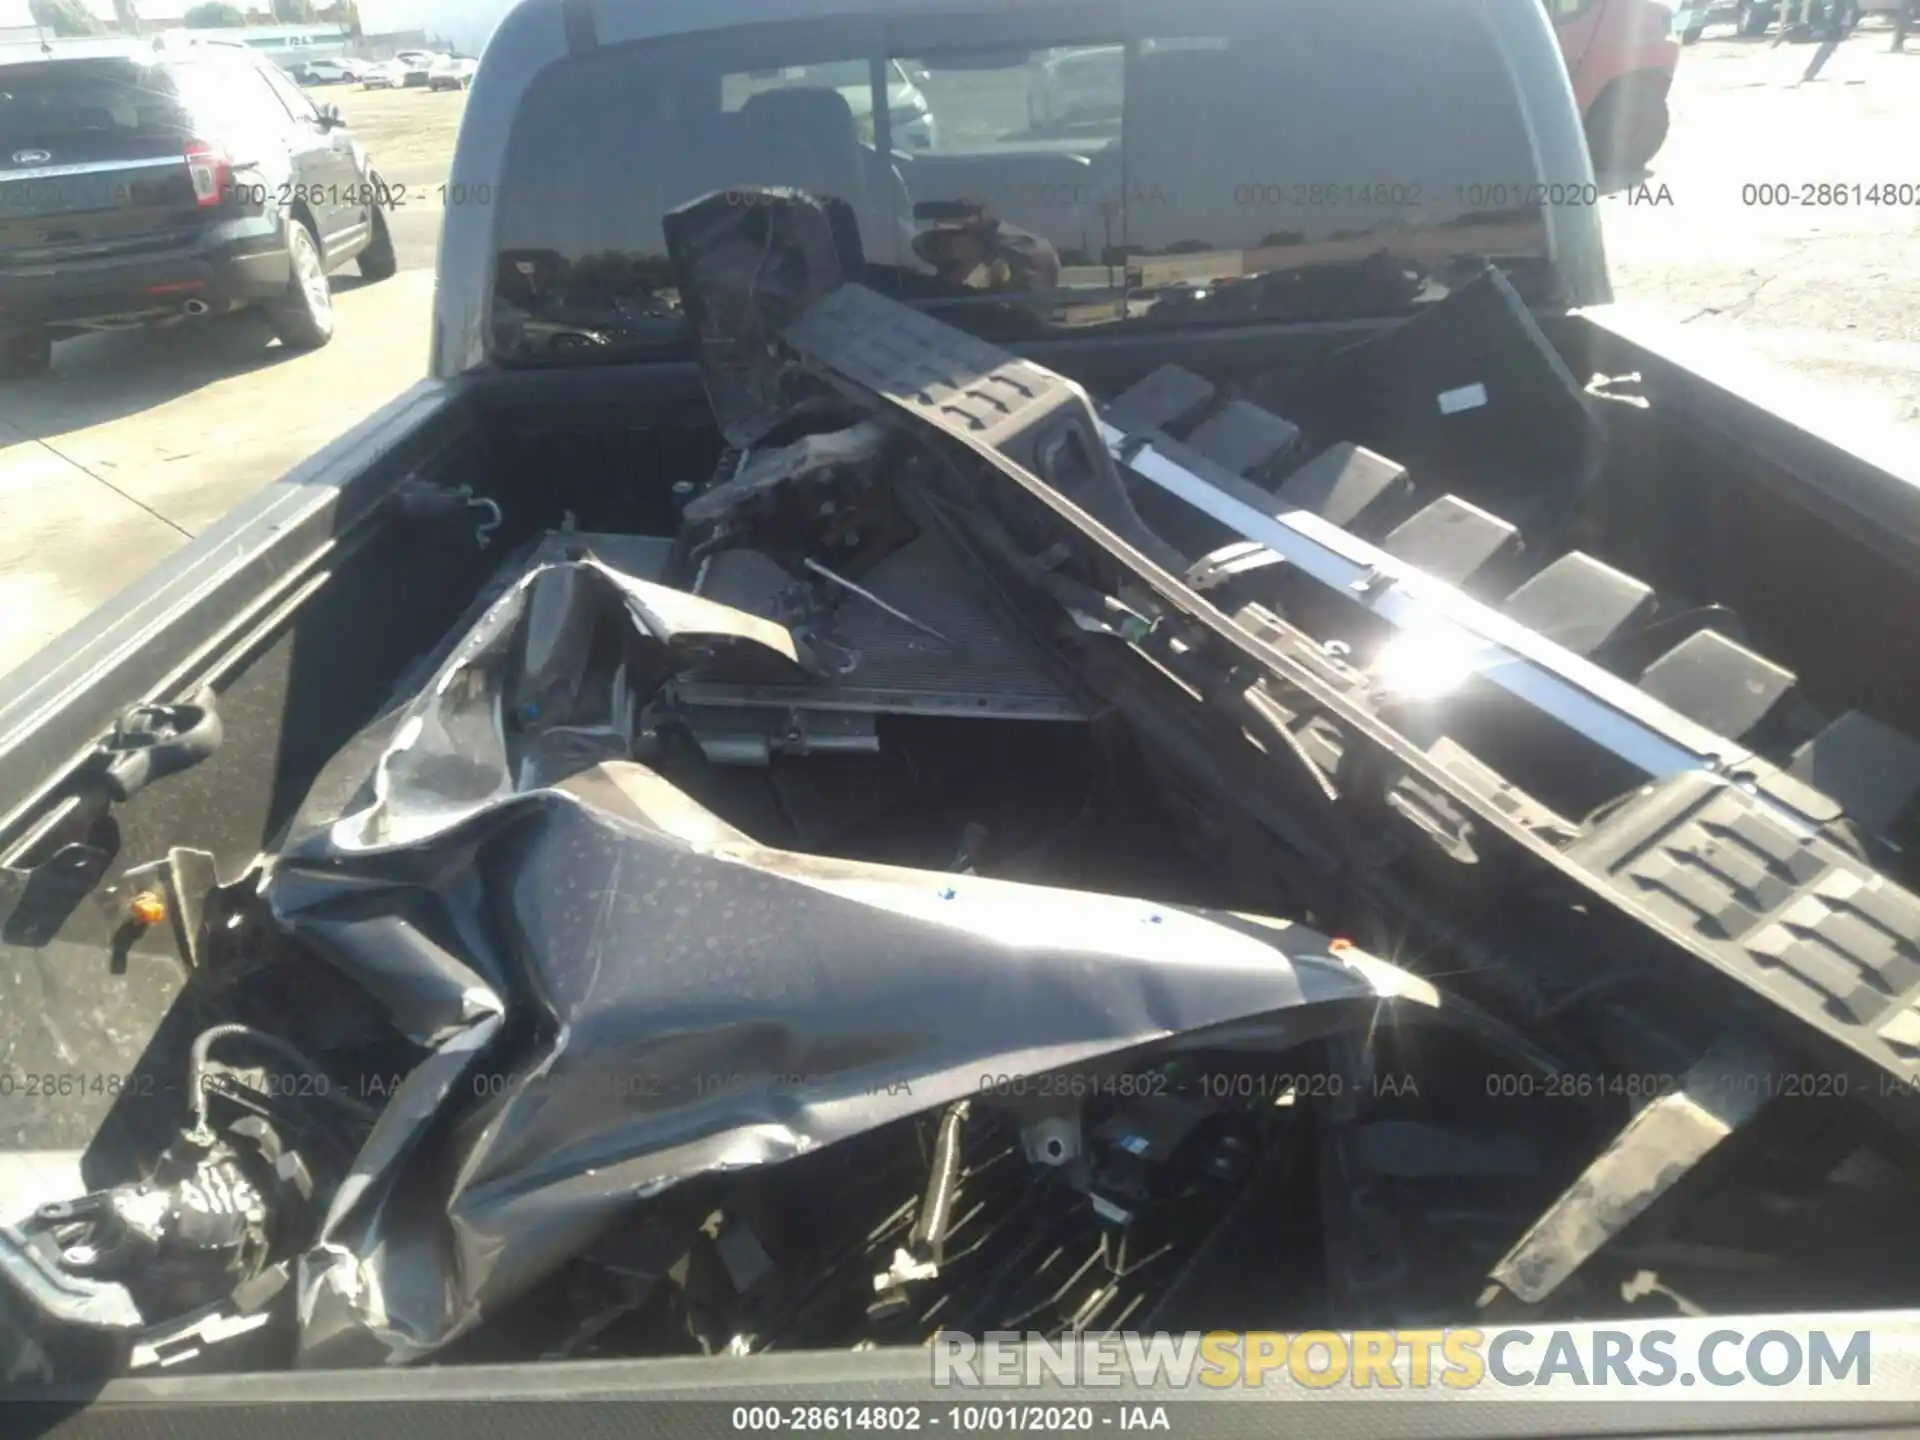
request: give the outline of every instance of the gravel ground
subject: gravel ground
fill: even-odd
[[[1791,371],[1796,380],[1830,389],[1835,403],[1885,421],[1920,426],[1920,41],[1904,54],[1892,54],[1886,28],[1863,25],[1810,85],[1797,84],[1813,49],[1736,40],[1709,40],[1685,49],[1673,96],[1673,133],[1645,183],[1666,188],[1671,204],[1631,204],[1624,192],[1605,199],[1602,210],[1617,297],[1678,327],[1734,341],[1754,358]]]
[[[309,92],[324,103],[336,103],[349,125],[374,158],[381,174],[392,181],[414,184],[440,183],[448,171],[468,93],[463,91],[393,90],[366,91],[354,85],[319,87]]]

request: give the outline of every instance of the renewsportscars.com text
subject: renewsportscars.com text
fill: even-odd
[[[934,1386],[965,1388],[1144,1385],[1209,1391],[1279,1382],[1317,1389],[1466,1391],[1484,1387],[1569,1387],[1583,1389],[1704,1388],[1708,1393],[1804,1386],[1863,1389],[1872,1383],[1870,1331],[1729,1327],[1683,1337],[1665,1329],[1533,1328],[1277,1332],[1127,1333],[1058,1340],[1015,1332],[991,1332],[981,1338],[941,1333],[929,1347]]]

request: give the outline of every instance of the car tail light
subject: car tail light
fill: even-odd
[[[193,140],[184,148],[197,204],[201,209],[221,206],[231,188],[233,171],[230,158],[223,150],[205,141]]]

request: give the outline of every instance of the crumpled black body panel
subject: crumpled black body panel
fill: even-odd
[[[300,1269],[301,1357],[309,1365],[407,1362],[431,1353],[576,1255],[630,1206],[696,1174],[771,1164],[978,1091],[984,1077],[1039,1072],[1207,1027],[1256,1019],[1281,1044],[1363,1022],[1384,995],[1432,997],[1418,981],[1296,926],[1080,892],[798,854],[761,846],[620,751],[626,678],[709,663],[717,647],[686,640],[726,631],[734,611],[638,581],[589,560],[538,569],[492,608],[413,702],[347,755],[380,756],[348,815],[309,814],[264,883],[278,920],[370,991],[426,1055],[394,1096]],[[791,665],[776,637],[757,629],[718,650],[728,661]],[[338,775],[315,792],[343,794]]]

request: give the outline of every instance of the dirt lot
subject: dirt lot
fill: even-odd
[[[190,332],[92,337],[60,346],[53,376],[0,393],[0,673],[12,667],[253,491],[272,480],[424,373],[439,210],[435,188],[446,176],[465,94],[335,88],[316,93],[340,106],[388,180],[408,187],[410,203],[394,223],[403,273],[377,286],[346,273],[336,284],[340,337],[319,354],[289,356],[246,316]],[[1920,425],[1920,205],[1840,203],[1833,197],[1856,182],[1911,196],[1920,186],[1912,142],[1920,133],[1920,52],[1890,55],[1886,30],[1864,25],[1813,85],[1795,86],[1810,50],[1717,39],[1686,49],[1675,89],[1673,136],[1646,179],[1664,203],[1634,205],[1631,190],[1605,199],[1601,211],[1619,299],[1667,324],[1681,343],[1699,338],[1768,366],[1794,405]],[[1758,184],[1784,187],[1790,203],[1761,203]]]
[[[460,91],[431,92],[423,89],[366,91],[354,86],[332,86],[313,92],[325,101],[337,104],[350,126],[371,153],[382,175],[393,181],[424,185],[437,184],[446,176],[467,94]]]

